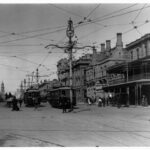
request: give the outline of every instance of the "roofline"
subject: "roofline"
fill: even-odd
[[[150,33],[149,33],[147,34],[146,34],[138,39],[128,44],[126,44],[126,49],[127,49],[137,44],[138,44],[143,41],[147,39],[150,39]]]

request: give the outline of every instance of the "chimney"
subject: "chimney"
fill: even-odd
[[[111,41],[110,40],[106,40],[106,51],[109,51],[111,48]]]
[[[116,47],[123,47],[122,37],[122,33],[117,33],[117,38]]]
[[[104,52],[105,50],[105,43],[101,43],[101,52]]]

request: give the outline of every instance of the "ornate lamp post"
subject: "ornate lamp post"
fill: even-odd
[[[69,72],[70,88],[70,96],[71,108],[71,112],[73,109],[73,99],[72,84],[72,57],[73,49],[77,49],[92,48],[94,52],[95,48],[94,46],[90,46],[76,47],[76,43],[77,43],[76,41],[72,41],[72,37],[74,36],[74,32],[73,21],[72,22],[71,17],[68,21],[68,26],[66,32],[66,34],[69,39],[68,45],[66,46],[62,46],[55,44],[50,44],[44,47],[47,48],[50,46],[54,46],[61,49],[65,49],[68,54],[69,52],[69,69],[70,67]]]

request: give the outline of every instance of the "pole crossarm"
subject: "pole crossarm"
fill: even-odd
[[[71,44],[72,45],[66,46],[61,46],[54,44],[50,44],[44,47],[47,48],[51,46],[52,46],[62,49],[70,49],[68,48],[79,49],[90,48],[95,49],[95,46],[89,46],[91,45],[80,47],[74,47],[74,46],[76,43],[76,41]]]
[[[74,47],[74,49],[79,49],[90,48],[95,49],[95,46],[84,46],[82,47]]]
[[[47,48],[51,46],[53,46],[61,49],[64,48],[62,49],[69,48],[68,46],[64,47],[66,46],[61,46],[54,44],[50,44],[44,47]]]

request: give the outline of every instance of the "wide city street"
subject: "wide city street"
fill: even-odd
[[[107,147],[115,146],[120,147],[137,146],[150,146],[150,107],[135,106],[118,108],[110,106],[104,107],[97,107],[97,105],[93,105],[89,106],[86,104],[79,104],[76,109],[72,112],[66,113],[62,113],[62,110],[53,108],[47,103],[43,103],[41,107],[36,110],[33,108],[28,108],[23,105],[20,111],[11,111],[11,108],[6,107],[4,103],[0,103],[0,147],[84,147],[98,147],[109,146]]]

